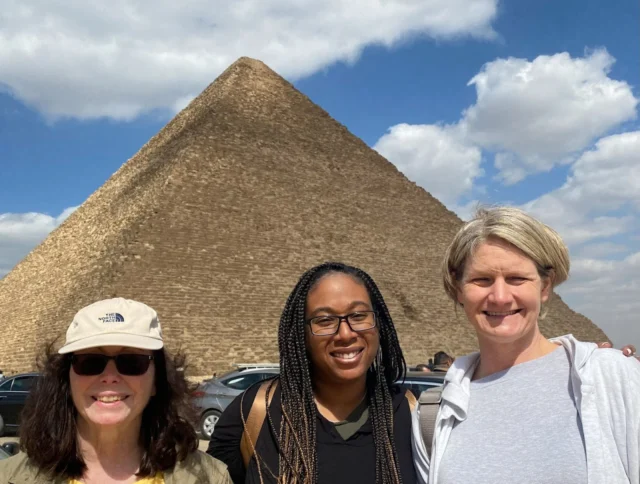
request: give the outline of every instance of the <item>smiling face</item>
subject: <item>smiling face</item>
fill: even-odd
[[[314,375],[328,382],[343,383],[365,378],[367,370],[372,364],[379,347],[379,337],[377,328],[356,332],[352,331],[343,319],[338,331],[335,335],[321,336],[312,334],[308,323],[306,327],[306,345],[313,367]],[[358,311],[369,311],[373,309],[366,287],[349,275],[341,273],[330,273],[320,279],[307,295],[305,319],[326,315],[338,315],[343,316]]]
[[[459,283],[458,300],[463,306],[467,317],[476,330],[480,342],[509,343],[525,338],[538,330],[538,319],[542,303],[548,300],[551,285],[549,280],[542,280],[533,261],[513,246],[499,239],[490,239],[480,245],[467,262],[462,279]]]
[[[91,376],[84,376],[76,374],[72,367],[69,374],[70,380],[71,396],[78,413],[78,425],[98,426],[125,426],[134,424],[139,425],[141,421],[142,413],[150,399],[155,393],[155,369],[153,361],[146,372],[140,376],[128,376],[120,374],[117,370],[114,360],[110,360],[101,375]],[[120,354],[140,354],[151,355],[152,351],[125,347],[107,346],[77,351],[75,354],[103,354],[113,356]]]

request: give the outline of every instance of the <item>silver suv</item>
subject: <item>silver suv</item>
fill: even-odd
[[[255,383],[277,375],[279,371],[279,364],[236,364],[237,369],[216,378],[203,382],[194,393],[194,404],[199,413],[198,431],[203,439],[210,440],[216,424],[221,414],[234,398]]]

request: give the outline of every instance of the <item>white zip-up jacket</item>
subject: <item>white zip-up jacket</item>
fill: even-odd
[[[640,484],[640,365],[635,358],[626,358],[619,350],[597,349],[596,344],[577,341],[571,334],[550,340],[564,346],[569,352],[571,363],[571,381],[576,405],[582,424],[586,453],[588,484]],[[427,455],[420,431],[418,407],[412,414],[412,430],[414,461],[420,483],[425,484],[437,484],[439,467],[455,422],[465,420],[469,406],[471,378],[479,362],[479,352],[456,359],[446,375],[441,405],[436,420],[431,461]]]

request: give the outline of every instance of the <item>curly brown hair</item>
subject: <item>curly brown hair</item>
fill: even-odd
[[[51,476],[69,479],[81,478],[87,468],[77,444],[76,409],[71,398],[69,378],[71,356],[56,353],[53,342],[48,344],[38,362],[41,374],[28,397],[21,416],[20,447],[28,456],[30,461],[43,472]],[[173,468],[177,461],[183,460],[191,453],[197,450],[198,442],[195,430],[191,423],[193,415],[190,399],[190,387],[184,376],[184,355],[178,354],[172,358],[165,350],[154,350],[155,378],[156,392],[143,411],[140,441],[143,451],[138,476],[143,477],[153,476],[158,472]]]

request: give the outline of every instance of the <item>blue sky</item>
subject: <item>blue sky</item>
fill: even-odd
[[[476,203],[508,203],[522,206],[560,231],[572,251],[573,277],[559,291],[565,300],[598,323],[617,342],[640,343],[640,325],[635,322],[640,286],[640,194],[640,129],[637,117],[640,73],[640,3],[620,0],[592,1],[403,0],[343,2],[338,1],[240,0],[230,3],[212,0],[217,8],[204,8],[200,1],[184,1],[179,9],[170,2],[116,0],[108,17],[92,2],[10,1],[0,22],[0,271],[1,277],[108,178],[194,96],[241,54],[264,60],[407,175],[465,218]]]

